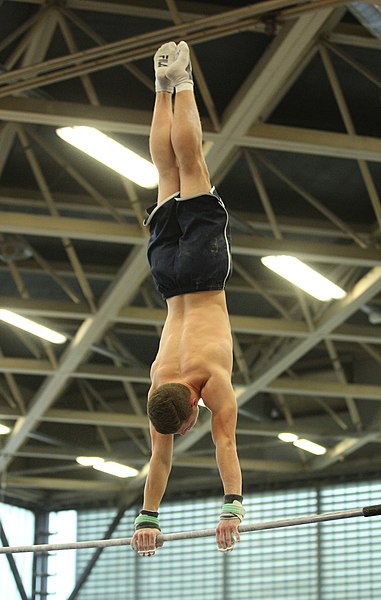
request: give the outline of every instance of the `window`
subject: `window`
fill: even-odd
[[[0,518],[10,546],[23,545],[29,545],[34,543],[34,516],[32,512],[21,508],[0,503]],[[21,598],[12,573],[6,555],[0,555],[0,566],[1,598],[15,600]],[[14,554],[14,559],[27,595],[31,597],[32,589],[32,577],[33,555],[29,553],[27,554]]]
[[[53,600],[66,600],[75,586],[75,576],[76,554],[76,550],[65,550],[49,555],[48,570],[49,574],[48,583],[48,590],[49,597]],[[77,515],[76,511],[62,511],[58,512],[51,512],[49,516],[49,530],[51,534],[49,539],[49,543],[64,543],[76,540],[77,534]]]
[[[238,550],[228,554],[217,552],[214,538],[204,538],[167,543],[152,559],[138,557],[130,549],[110,548],[104,551],[99,562],[78,596],[79,600],[101,600],[106,592],[115,600],[142,600],[151,596],[158,600],[171,599],[192,600],[196,597],[218,600],[234,599],[238,596],[265,599],[317,600],[318,561],[317,552],[317,525],[308,526],[272,531],[244,534]],[[257,494],[244,497],[248,521],[265,521],[309,514],[317,512],[317,497],[315,488]],[[211,528],[217,521],[222,500],[218,497],[214,499],[199,499],[163,504],[160,513],[160,521],[163,531],[179,531]],[[103,536],[113,516],[111,511],[79,512],[79,539],[95,539]],[[131,536],[135,510],[126,514],[114,537]],[[79,577],[93,551],[81,551],[78,556],[77,573]]]
[[[156,600],[190,600],[196,598],[211,600],[234,600],[238,598],[255,598],[259,600],[329,600],[336,598],[342,600],[378,600],[381,596],[381,572],[379,568],[381,553],[381,517],[365,519],[361,517],[243,534],[239,547],[231,553],[221,553],[217,551],[214,538],[204,538],[166,543],[153,558],[140,558],[128,547],[106,548],[78,595],[78,600],[145,600],[152,597]],[[246,522],[262,522],[327,512],[341,511],[380,503],[381,483],[376,481],[324,486],[260,492],[245,495]],[[222,498],[218,497],[163,503],[160,513],[160,521],[163,531],[169,532],[212,528],[217,522]],[[81,511],[77,513],[77,540],[102,539],[115,515],[114,510]],[[126,512],[113,537],[131,537],[137,508]],[[76,577],[80,576],[95,550],[86,549],[76,552]]]

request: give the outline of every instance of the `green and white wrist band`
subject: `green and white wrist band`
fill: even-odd
[[[135,519],[134,525],[136,530],[146,528],[150,528],[157,529],[161,531],[159,523],[158,514],[150,511],[141,511]]]
[[[242,521],[245,515],[245,510],[241,502],[234,500],[233,502],[225,503],[222,506],[220,517],[221,520],[229,520],[237,518]]]

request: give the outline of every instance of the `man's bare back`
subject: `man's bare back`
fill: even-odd
[[[151,369],[151,377],[152,381],[151,392],[161,385],[167,383],[179,382],[189,386],[198,397],[202,397],[202,391],[209,379],[214,375],[222,375],[230,378],[232,369],[232,338],[224,291],[207,291],[177,296],[167,299],[168,314],[162,334],[159,350]]]

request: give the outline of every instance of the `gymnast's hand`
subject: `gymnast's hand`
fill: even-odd
[[[240,534],[238,528],[240,524],[240,518],[232,518],[230,519],[221,519],[216,529],[216,539],[218,550],[224,552],[233,550],[235,543],[240,541]]]
[[[164,542],[157,540],[157,536],[161,533],[159,529],[153,528],[143,528],[135,531],[131,541],[131,545],[134,551],[138,553],[141,556],[153,556],[155,553],[157,548],[162,547]]]

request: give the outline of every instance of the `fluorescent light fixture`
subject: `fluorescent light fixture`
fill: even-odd
[[[299,448],[309,452],[316,455],[322,455],[326,453],[327,449],[324,447],[311,441],[304,439],[298,439],[292,444],[295,446]]]
[[[0,435],[6,435],[10,433],[11,429],[9,427],[2,424],[0,424]]]
[[[320,445],[306,439],[300,439],[297,435],[287,432],[279,433],[277,437],[283,442],[292,443],[294,446],[314,454],[317,455],[321,455],[326,453],[326,448]]]
[[[123,176],[129,179],[140,186],[150,189],[157,187],[158,183],[158,173],[156,167],[149,161],[140,156],[96,129],[91,127],[83,126],[76,126],[72,127],[65,127],[57,129],[56,132],[59,137]]]
[[[83,466],[90,466],[99,471],[122,478],[133,477],[137,475],[138,471],[131,467],[126,466],[116,462],[110,461],[105,461],[102,457],[97,457],[79,456],[76,458],[76,462]]]
[[[101,463],[99,462],[93,465],[93,468],[99,471],[122,478],[132,477],[136,476],[139,472],[135,469],[112,461],[105,461]]]
[[[339,299],[346,296],[346,292],[341,288],[313,269],[295,257],[283,255],[261,257],[261,261],[265,266],[317,299],[323,301],[328,301],[334,299]]]
[[[298,436],[292,433],[283,432],[285,433],[279,433],[277,438],[284,442],[288,443],[292,443],[298,440]]]
[[[65,336],[53,330],[10,311],[4,309],[0,309],[0,320],[12,325],[48,341],[57,344],[63,344],[67,339]]]
[[[83,466],[94,466],[95,464],[104,462],[104,459],[99,457],[79,456],[75,459],[77,463]]]

